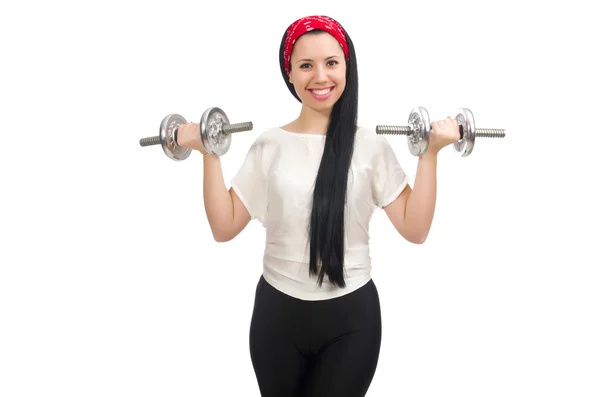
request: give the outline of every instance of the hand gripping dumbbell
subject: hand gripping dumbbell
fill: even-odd
[[[431,125],[429,115],[425,108],[420,106],[413,109],[408,118],[408,125],[404,126],[396,126],[380,125],[376,126],[376,134],[402,135],[406,135],[410,153],[416,156],[425,153],[428,147],[431,129]],[[453,145],[456,152],[460,153],[462,157],[466,157],[472,153],[476,137],[495,138],[505,138],[505,129],[485,129],[475,128],[475,122],[472,112],[466,108],[459,108],[455,113],[454,120],[457,120],[460,128],[460,140]]]
[[[220,156],[224,155],[228,151],[231,144],[231,133],[253,130],[253,126],[252,122],[247,122],[234,124],[230,124],[227,116],[224,111],[217,107],[210,107],[204,111],[200,121],[200,132],[202,144],[209,154],[214,154]],[[177,133],[179,125],[188,123],[180,114],[169,114],[162,120],[158,136],[143,138],[139,141],[141,147],[155,145],[161,145],[165,154],[173,160],[178,161],[187,159],[191,153],[191,149],[183,148],[177,144]]]

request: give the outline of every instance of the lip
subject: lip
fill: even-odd
[[[317,88],[307,89],[315,99],[320,100],[325,100],[329,98],[332,94],[334,91],[336,87],[334,86],[330,86],[332,87],[327,87]],[[330,90],[327,94],[323,95],[319,95],[315,94],[312,90],[318,90],[327,89],[325,88],[330,88]]]

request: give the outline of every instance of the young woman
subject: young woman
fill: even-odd
[[[198,123],[181,126],[178,138],[180,145],[198,150],[204,154],[204,204],[211,229],[216,241],[229,241],[239,234],[252,218],[259,221],[266,227],[266,244],[263,261],[263,272],[257,286],[250,330],[250,353],[261,394],[266,397],[319,396],[359,397],[366,394],[376,370],[381,340],[381,320],[378,293],[370,274],[369,239],[369,222],[376,207],[383,208],[393,225],[406,240],[419,244],[425,241],[432,222],[436,198],[436,171],[438,150],[460,139],[458,123],[450,118],[433,123],[428,151],[420,156],[413,190],[388,141],[370,129],[357,125],[358,77],[355,49],[349,35],[339,23],[327,16],[308,16],[291,23],[282,38],[279,55],[282,74],[289,90],[301,104],[299,117],[284,126],[267,129],[253,143],[229,191],[225,185],[219,156],[207,155],[199,139]]]

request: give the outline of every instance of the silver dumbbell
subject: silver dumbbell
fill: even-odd
[[[430,119],[427,110],[420,106],[413,109],[408,118],[408,125],[402,126],[396,126],[380,125],[376,126],[376,134],[402,135],[406,135],[410,153],[417,156],[426,152],[429,142],[431,127]],[[475,128],[475,122],[472,112],[466,108],[459,108],[455,114],[454,119],[458,121],[461,136],[460,140],[453,145],[455,150],[463,157],[470,155],[473,150],[476,137],[495,138],[505,138],[505,129],[486,129]]]
[[[214,154],[220,156],[224,155],[229,149],[231,144],[231,133],[253,130],[253,126],[252,122],[247,122],[234,124],[230,124],[227,116],[224,111],[217,107],[212,107],[205,110],[200,121],[200,131],[202,144],[209,154]],[[162,121],[160,125],[159,135],[157,136],[140,139],[139,144],[143,147],[155,145],[161,145],[164,152],[171,160],[179,161],[187,159],[191,153],[191,149],[183,148],[177,144],[177,133],[179,125],[187,123],[186,119],[178,114],[169,114]]]

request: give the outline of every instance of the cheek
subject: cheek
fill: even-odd
[[[338,83],[341,84],[345,84],[346,76],[346,69],[337,71],[335,78]]]
[[[343,91],[344,87],[345,89],[346,83],[345,76],[343,76],[336,80],[336,82],[337,86],[342,89],[339,91]]]
[[[292,82],[298,91],[306,87],[307,82],[307,78],[304,76],[300,75],[296,75]]]

